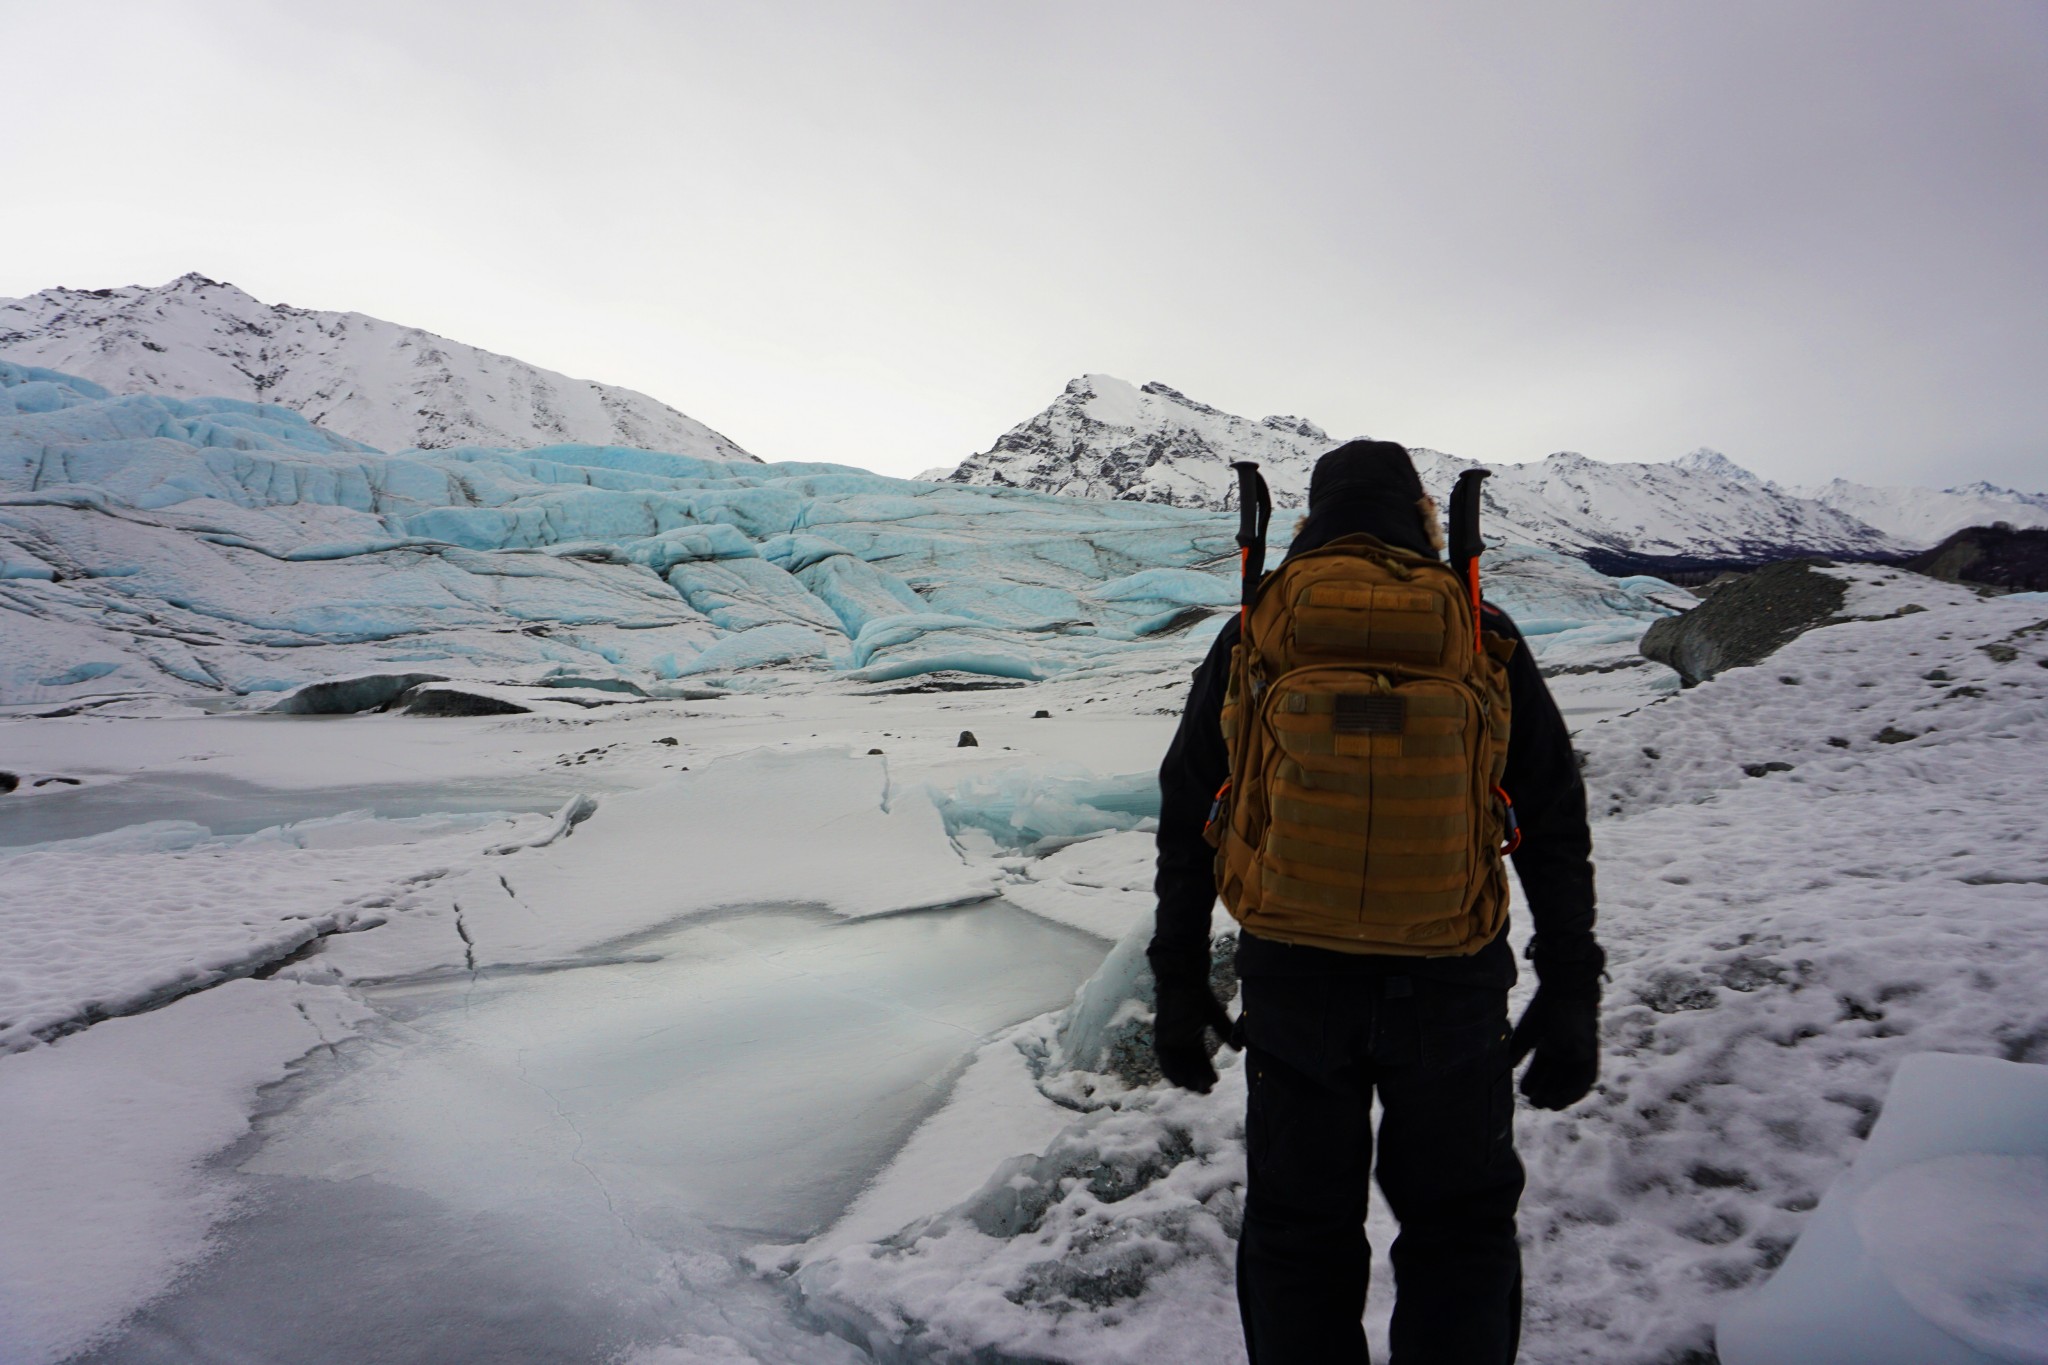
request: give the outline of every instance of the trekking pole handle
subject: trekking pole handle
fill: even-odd
[[[1479,533],[1480,485],[1491,474],[1488,470],[1475,468],[1460,472],[1451,494],[1449,510],[1449,548],[1452,562],[1462,578],[1467,576],[1469,564],[1476,560],[1485,548]]]
[[[1491,471],[1475,468],[1460,472],[1451,494],[1449,513],[1449,549],[1454,569],[1467,588],[1472,612],[1475,650],[1483,651],[1480,624],[1481,598],[1478,563],[1485,545],[1479,533],[1480,485]]]
[[[1236,461],[1231,466],[1238,476],[1239,526],[1236,541],[1241,551],[1242,611],[1248,612],[1263,574],[1266,536],[1272,509],[1270,493],[1255,461]]]

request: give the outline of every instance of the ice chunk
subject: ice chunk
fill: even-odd
[[[1053,768],[1011,768],[992,775],[969,778],[951,792],[934,792],[933,797],[953,834],[969,828],[984,830],[1002,846],[1030,851],[1043,851],[1108,830],[1133,830],[1159,816],[1159,790],[1155,774],[1147,773],[1102,777],[1075,765]]]
[[[1977,1155],[1936,1158],[1906,1165],[1879,1178],[1855,1200],[1851,1213],[1859,1237],[1893,1288],[1928,1321],[1996,1358],[2048,1362],[2048,1155]]]
[[[1149,1043],[1149,1024],[1154,1004],[1154,985],[1146,951],[1154,930],[1151,924],[1140,919],[1119,939],[1102,966],[1079,990],[1073,1003],[1060,1016],[1055,1032],[1059,1064],[1093,1073],[1118,1069],[1119,1051],[1129,1051],[1131,1042]],[[1145,1037],[1133,1040],[1133,1024]]]
[[[596,814],[599,803],[597,798],[587,793],[579,793],[564,804],[555,814],[548,828],[534,836],[493,846],[484,851],[491,855],[507,855],[528,849],[543,848],[569,836],[577,826]]]
[[[1856,1163],[1828,1192],[1788,1259],[1767,1284],[1722,1315],[1716,1335],[1716,1351],[1725,1365],[1814,1365],[1835,1360],[1863,1365],[1991,1365],[1995,1362],[2048,1363],[2048,1067],[1961,1055],[1918,1053],[1901,1062],[1882,1113]]]

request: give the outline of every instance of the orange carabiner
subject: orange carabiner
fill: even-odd
[[[1492,787],[1494,793],[1502,803],[1506,827],[1506,842],[1500,850],[1501,856],[1507,856],[1516,852],[1521,845],[1523,836],[1512,800],[1504,789],[1497,784]]]

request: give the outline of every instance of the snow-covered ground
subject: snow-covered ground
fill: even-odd
[[[0,1321],[1,1359],[139,1361],[205,1357],[486,1359],[548,1322],[541,1358],[832,1360],[855,1358],[826,1327],[838,1319],[741,1259],[867,1220],[873,1236],[972,1192],[1001,1161],[1046,1146],[1074,1116],[1033,1090],[1011,1029],[1045,1030],[1125,929],[1149,872],[1150,781],[1197,645],[1170,668],[988,691],[874,693],[813,688],[486,719],[209,713],[168,700],[62,717],[0,720],[0,751],[13,772],[75,779],[0,797],[0,1038]],[[421,1281],[453,1277],[467,1310],[417,1292],[390,1297],[398,1246]],[[874,1180],[901,1148],[915,1173]],[[381,1317],[351,1311],[351,1295],[386,1304]]]
[[[0,980],[17,1053],[0,1059],[0,1334],[21,1361],[213,1359],[492,1359],[522,1340],[542,1359],[830,1361],[860,1359],[1238,1360],[1228,1263],[1242,1169],[1240,1072],[1203,1098],[1075,1069],[1077,1019],[1061,1005],[1110,956],[1097,1010],[1121,997],[1150,904],[1144,777],[1165,744],[1184,669],[1109,693],[1080,678],[999,691],[851,696],[822,689],[482,719],[166,714],[17,720],[0,727],[10,763],[87,780],[30,801],[113,799],[139,775],[273,789],[301,819],[254,835],[165,822],[7,850]],[[1778,1261],[1862,1139],[1901,1057],[1925,1049],[2048,1061],[2048,867],[2032,828],[2040,746],[2048,737],[2048,601],[2016,596],[1819,629],[1765,663],[1583,729],[1612,962],[1603,1090],[1569,1116],[1524,1113],[1530,1361],[1656,1361],[1704,1349],[1716,1314]],[[557,812],[422,814],[438,792],[493,788],[526,773]],[[314,811],[372,790],[396,813]],[[1857,588],[1876,607],[1914,586],[1904,578]],[[1566,703],[1604,674],[1557,676]]]
[[[2048,1064],[2048,857],[2038,839],[2041,756],[2048,741],[2048,598],[1943,603],[1948,587],[1879,573],[1857,584],[1860,601],[1928,610],[1814,631],[1762,665],[1584,729],[1609,964],[1604,1075],[1597,1094],[1565,1116],[1523,1111],[1518,1134],[1531,1177],[1522,1217],[1529,1285],[1523,1359],[1533,1362],[1707,1362],[1715,1317],[1777,1265],[1869,1131],[1899,1061],[1924,1050]],[[961,1199],[915,1212],[902,1194],[925,1186],[911,1166],[940,1157],[914,1143],[877,1184],[905,1224],[886,1234],[869,1208],[778,1261],[804,1290],[876,1342],[907,1338],[932,1358],[1236,1361],[1229,1255],[1242,1173],[1242,1071],[1224,1054],[1222,1084],[1208,1098],[1063,1074],[1057,1023],[1040,1019],[1012,1036],[1026,1068],[992,1048],[977,1064],[1009,1110],[1081,1103],[1092,1110]],[[1113,904],[1141,936],[1149,899],[1139,847],[1116,835],[1044,859],[1019,900],[1072,899],[1105,926]],[[2048,1261],[2012,1267],[2020,1323],[2048,1342]],[[1369,1324],[1381,1346],[1392,1286],[1378,1270]]]

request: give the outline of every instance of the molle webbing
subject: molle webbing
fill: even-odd
[[[1231,757],[1232,787],[1217,836],[1219,887],[1232,914],[1259,935],[1353,952],[1436,955],[1472,953],[1497,934],[1505,918],[1505,885],[1496,851],[1501,818],[1491,792],[1504,763],[1508,706],[1505,670],[1488,649],[1478,648],[1463,585],[1443,565],[1361,536],[1292,558],[1266,580],[1247,614],[1224,705],[1224,733]]]

